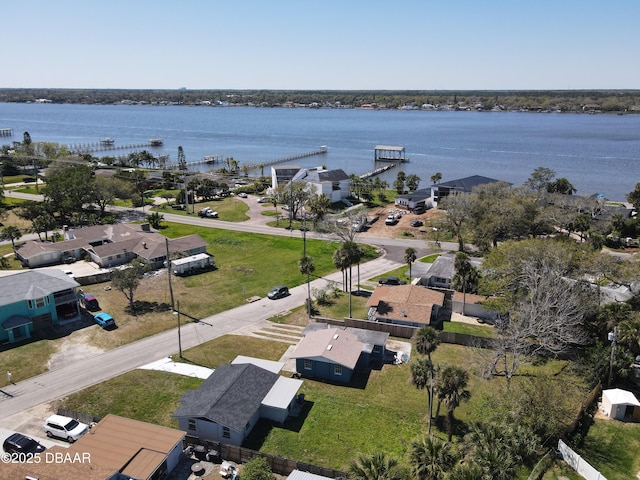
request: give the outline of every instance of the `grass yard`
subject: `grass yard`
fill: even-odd
[[[366,378],[361,378],[357,386],[338,386],[306,379],[300,391],[308,402],[303,416],[289,421],[282,427],[262,420],[253,431],[248,446],[264,452],[343,470],[347,469],[350,460],[359,452],[369,453],[380,451],[406,460],[407,450],[412,440],[426,431],[427,394],[411,385],[409,364],[385,365],[381,371],[374,371]],[[98,416],[112,413],[167,426],[177,426],[171,415],[178,405],[177,401],[183,393],[198,386],[200,380],[169,373],[136,370],[72,395],[62,400],[58,406]],[[474,349],[452,345],[440,345],[433,356],[435,364],[451,363],[464,366],[471,371],[469,389],[472,393],[471,400],[462,404],[455,412],[457,436],[464,433],[467,422],[482,419],[490,398],[504,388],[504,381],[500,379],[485,380],[476,375],[476,364],[481,355]],[[230,362],[238,354],[277,360],[286,348],[285,344],[241,336],[227,335],[184,352],[185,357],[191,361],[211,367]],[[552,362],[543,366],[533,367],[525,372],[522,378],[529,378],[533,375],[543,375],[547,378],[561,376],[569,386],[577,383],[563,368],[563,362]],[[435,436],[446,438],[441,420],[434,428]],[[575,393],[570,387],[567,394]]]
[[[583,445],[577,446],[571,445],[581,456],[609,480],[625,480],[637,478],[640,473],[640,424],[636,423],[627,423],[605,418],[597,418],[589,429]]]
[[[178,215],[189,216],[197,216],[197,212],[203,208],[208,207],[219,213],[219,220],[234,222],[241,222],[249,219],[247,213],[249,206],[243,201],[233,196],[204,202],[200,202],[189,206],[191,212],[194,208],[196,213],[188,213],[182,210],[176,210],[164,204],[154,207],[150,210],[160,213],[166,212]]]
[[[7,385],[6,371],[11,372],[13,381],[18,382],[38,375],[47,371],[47,364],[50,358],[57,350],[57,345],[59,341],[52,341],[44,340],[5,350],[0,350],[0,363],[3,375],[0,376],[0,386]]]

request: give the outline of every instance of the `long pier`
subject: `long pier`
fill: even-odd
[[[122,145],[116,145],[113,143],[103,141],[81,144],[64,145],[66,149],[73,153],[80,154],[90,154],[99,151],[107,151],[127,149],[132,150],[142,148],[155,147],[161,145],[155,141],[151,140],[145,143]]]
[[[372,171],[366,173],[359,176],[360,179],[364,179],[372,177],[380,174],[396,166],[396,163],[390,163],[390,164],[380,167]]]
[[[328,150],[327,146],[322,146],[318,149],[313,151],[296,154],[264,162],[261,162],[257,164],[250,164],[246,166],[250,169],[256,169],[262,166],[269,166],[281,163],[283,163],[303,158],[319,155],[326,154]]]

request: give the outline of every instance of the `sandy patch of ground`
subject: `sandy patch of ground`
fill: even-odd
[[[53,370],[64,367],[77,361],[97,355],[104,351],[97,347],[86,344],[89,332],[85,330],[75,332],[71,335],[66,337],[60,345],[58,351],[51,356],[47,365],[48,370]]]

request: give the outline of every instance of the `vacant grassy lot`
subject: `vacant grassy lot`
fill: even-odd
[[[204,202],[199,202],[194,205],[190,205],[190,213],[180,210],[173,209],[165,204],[151,208],[154,211],[160,213],[166,212],[179,215],[190,216],[197,216],[198,211],[205,207],[209,207],[213,210],[218,212],[220,220],[235,222],[240,222],[250,219],[246,213],[249,209],[248,205],[242,200],[235,197],[227,197]]]

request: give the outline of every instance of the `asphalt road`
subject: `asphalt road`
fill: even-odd
[[[21,423],[21,413],[30,408],[52,401],[124,373],[147,363],[178,353],[178,327],[100,354],[77,363],[49,371],[38,376],[24,380],[19,379],[15,385],[9,385],[0,390],[0,428],[13,428]],[[235,331],[257,324],[279,313],[304,304],[308,287],[304,284],[291,289],[288,297],[273,301],[265,298],[182,326],[180,330],[180,342],[183,350]],[[355,239],[380,247],[385,251],[385,255],[378,259],[360,265],[361,278],[370,278],[394,269],[404,264],[404,251],[409,246],[416,248],[419,257],[430,253],[425,241],[405,239],[363,237]],[[302,232],[277,229],[262,225],[238,223],[167,213],[163,213],[165,221],[229,230],[285,236],[301,236]],[[314,280],[311,288],[324,288],[328,281],[341,282],[342,277],[340,271],[323,278]],[[307,237],[338,241],[335,236],[307,232]]]

